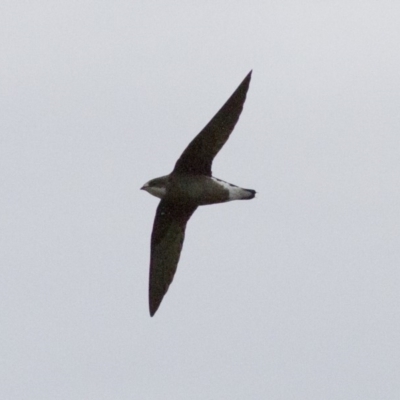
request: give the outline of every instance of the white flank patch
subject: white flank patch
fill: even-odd
[[[238,200],[243,199],[248,197],[249,195],[247,191],[239,187],[229,183],[213,177],[211,179],[225,189],[229,191],[229,200]]]

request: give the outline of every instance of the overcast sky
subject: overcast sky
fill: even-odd
[[[167,400],[205,399],[332,400],[399,400],[400,388],[400,3],[393,1],[145,1],[14,1],[0,4],[0,327],[0,398],[7,400]],[[229,97],[251,68],[254,74],[240,122],[212,166],[215,177],[259,192],[255,200],[200,207],[189,222],[177,274],[155,317],[150,318],[148,308],[148,272],[150,235],[158,200],[139,189],[147,180],[170,172],[181,152]]]

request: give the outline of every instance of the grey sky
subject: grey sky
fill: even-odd
[[[120,1],[42,2],[6,1],[0,7],[0,193],[0,398],[5,399],[106,399],[195,399],[396,400],[400,398],[400,73],[400,4],[393,1],[270,1],[158,2]],[[139,190],[144,181],[170,172],[180,153],[227,99],[251,68],[254,72],[245,107],[235,131],[214,162],[214,176],[259,191],[256,200],[201,207],[189,221],[184,248],[175,279],[154,319],[149,317],[147,299],[150,233],[158,200]]]

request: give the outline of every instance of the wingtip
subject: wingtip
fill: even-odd
[[[252,74],[253,70],[250,70],[250,71],[245,77],[242,82],[242,86],[244,83],[246,86],[249,85],[252,77]]]
[[[151,317],[153,317],[159,308],[164,297],[165,293],[161,296],[157,295],[157,292],[153,290],[150,290],[149,293],[149,312]]]
[[[153,317],[155,314],[158,308],[158,306],[156,309],[152,309],[151,306],[149,310],[150,317]]]
[[[151,302],[150,301],[149,308],[150,317],[153,317],[157,311],[159,307],[160,303],[156,304]]]

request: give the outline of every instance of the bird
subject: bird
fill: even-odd
[[[177,160],[173,170],[170,174],[153,179],[144,184],[141,188],[150,194],[161,199],[157,208],[151,236],[150,253],[149,296],[149,309],[151,318],[156,313],[174,277],[179,260],[184,240],[187,222],[199,206],[221,203],[236,200],[249,200],[255,198],[256,190],[239,187],[212,176],[212,163],[214,158],[221,149],[228,139],[240,117],[249,87],[252,73],[251,70],[230,97],[210,121],[189,144]]]

